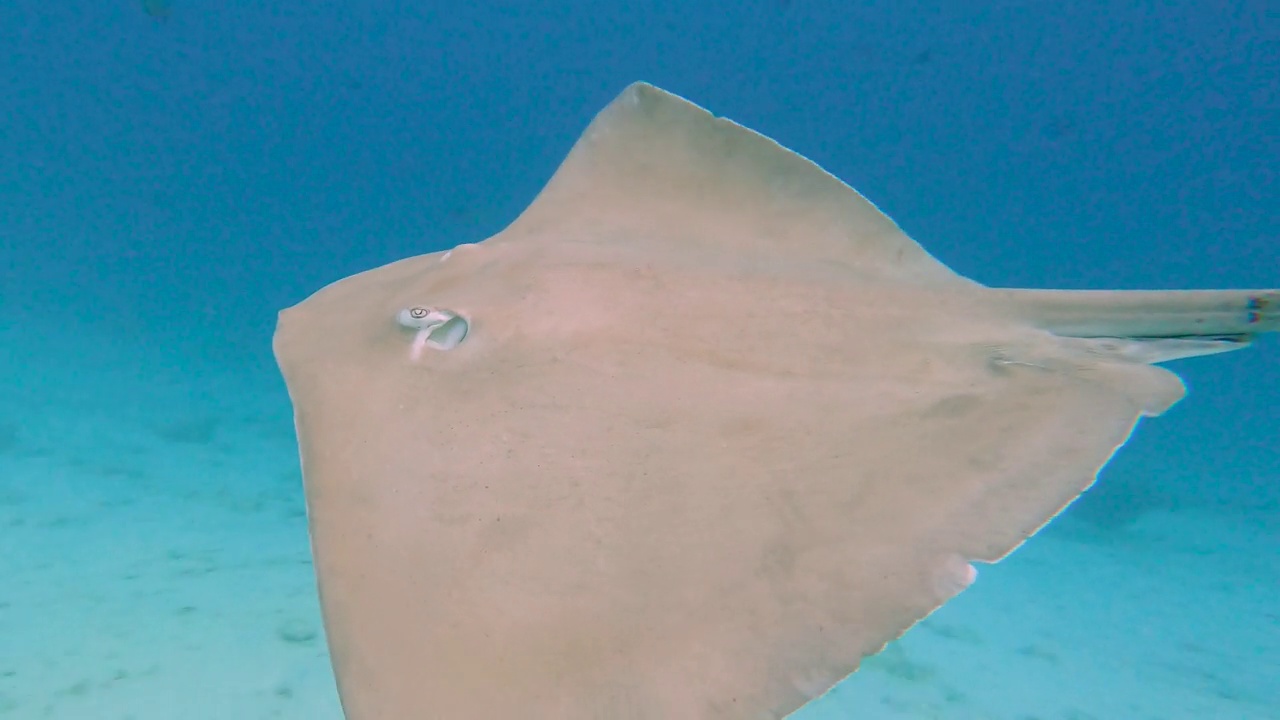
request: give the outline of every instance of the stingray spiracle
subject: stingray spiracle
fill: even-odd
[[[398,311],[396,318],[399,325],[407,329],[416,330],[410,351],[411,360],[419,360],[424,349],[428,347],[439,350],[450,350],[456,347],[466,338],[469,327],[467,320],[457,313],[446,309],[423,306],[412,306]]]

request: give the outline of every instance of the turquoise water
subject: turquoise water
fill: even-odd
[[[1080,288],[1273,287],[1280,283],[1280,149],[1276,33],[1267,3],[1101,2],[1070,6],[1028,0],[982,3],[760,1],[692,10],[686,3],[303,4],[10,0],[0,13],[0,374],[0,719],[340,718],[314,595],[290,407],[269,350],[276,312],[332,280],[403,257],[479,240],[502,228],[529,202],[593,114],[632,80],[648,80],[775,138],[855,185],[953,269],[990,285]],[[1269,337],[1248,351],[1175,363],[1192,393],[1167,416],[1145,423],[1091,492],[1053,526],[799,717],[1014,719],[1279,718],[1280,451],[1275,442],[1280,343]]]

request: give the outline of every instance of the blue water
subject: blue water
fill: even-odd
[[[779,140],[856,186],[956,271],[990,285],[1090,288],[1277,287],[1280,276],[1280,23],[1270,2],[992,0],[988,2],[753,0],[731,3],[558,1],[477,3],[10,0],[0,8],[0,464],[0,718],[339,717],[317,619],[288,401],[269,352],[275,313],[332,280],[397,259],[479,240],[501,229],[530,201],[592,116],[630,81],[646,80]],[[1173,687],[1221,718],[1280,718],[1280,643],[1255,639],[1280,635],[1280,446],[1276,442],[1280,342],[1268,337],[1248,351],[1173,363],[1192,391],[1168,416],[1146,423],[1068,516],[962,597],[960,614],[930,621],[938,638],[972,637],[1002,623],[1001,597],[1048,599],[1054,579],[1071,574],[1075,599],[1028,629],[1073,617],[1083,629],[1121,617],[1104,632],[1135,658],[1109,709],[1130,718],[1175,718],[1160,701]],[[1031,671],[1000,665],[1069,654],[1012,642],[1010,659],[977,663],[979,641],[947,650],[921,637],[932,664],[885,658],[802,717],[1103,718],[1086,664],[1049,663],[1035,688],[1076,687],[1075,715],[1027,688]],[[1110,609],[1105,584],[1180,563],[1206,582],[1193,588],[1179,575]],[[1180,670],[1143,672],[1143,646]],[[867,698],[915,696],[927,705],[875,706]],[[1039,573],[1067,556],[1079,559],[1079,571]],[[1120,651],[1104,642],[1094,650],[1099,665]],[[1064,645],[1094,646],[1063,632]],[[911,654],[914,632],[894,652]]]

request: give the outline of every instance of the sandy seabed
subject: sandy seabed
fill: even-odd
[[[162,357],[106,337],[39,332],[13,323],[0,328],[0,343],[12,350],[0,363],[9,379],[0,396],[0,720],[342,720],[319,619],[288,404],[282,385],[265,360],[250,371],[214,358]],[[794,716],[798,720],[1280,720],[1280,531],[1253,520],[1206,512],[1150,513],[1122,529],[1103,532],[1067,514],[998,566],[980,566],[976,584],[866,664],[856,675]]]

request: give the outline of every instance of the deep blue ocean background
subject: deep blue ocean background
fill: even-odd
[[[963,274],[990,285],[1071,288],[1280,287],[1280,7],[1269,0],[920,1],[746,0],[728,4],[669,0],[504,2],[113,0],[8,0],[0,5],[0,355],[7,374],[0,386],[0,451],[41,443],[49,463],[65,446],[35,425],[27,408],[85,401],[99,417],[182,423],[181,397],[234,415],[247,387],[265,434],[283,438],[292,432],[287,399],[269,350],[276,313],[333,280],[398,259],[483,239],[510,223],[540,188],[593,115],[630,82],[643,79],[763,133],[819,163],[872,199],[936,256]],[[1192,391],[1168,416],[1145,424],[1071,514],[1105,528],[1122,527],[1146,511],[1200,507],[1280,528],[1280,343],[1270,336],[1248,351],[1173,363]],[[286,446],[260,478],[249,464],[228,483],[277,486],[302,503],[296,460]],[[187,389],[153,402],[114,382],[119,372]]]

